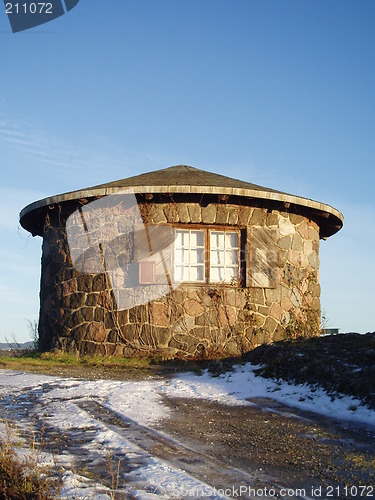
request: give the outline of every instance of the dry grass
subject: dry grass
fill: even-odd
[[[67,490],[64,480],[67,469],[58,466],[52,454],[43,452],[48,445],[42,434],[37,440],[35,433],[31,431],[25,434],[16,427],[10,420],[0,421],[3,436],[0,440],[0,500],[52,500],[58,498],[76,499],[83,498],[90,500],[95,499],[98,485],[101,491],[105,491],[107,497],[114,500],[118,498],[127,498],[120,486],[121,481],[120,460],[114,459],[108,450],[106,455],[108,471],[104,482],[106,486],[101,485],[101,477],[86,470],[81,472],[72,465],[70,475],[68,470],[68,475],[76,485],[73,489],[81,484],[88,488],[87,494],[83,497],[78,497],[75,493],[67,492],[72,489],[69,485]]]
[[[375,332],[362,335],[352,333],[278,342],[271,345],[263,345],[246,355],[244,359],[263,366],[257,372],[264,377],[279,378],[301,384],[307,383],[312,386],[321,386],[334,398],[341,394],[352,396],[361,400],[371,408],[375,408]]]
[[[124,358],[96,356],[79,356],[74,354],[66,353],[60,351],[41,353],[34,351],[7,353],[0,352],[0,369],[6,369],[28,371],[53,375],[93,378],[128,378],[133,376],[137,378],[149,375],[150,370],[155,368],[157,359],[146,359]]]
[[[0,499],[9,500],[48,500],[54,498],[58,490],[56,480],[53,479],[47,468],[41,466],[41,457],[38,451],[35,440],[33,436],[28,446],[27,453],[21,458],[17,456],[16,449],[23,441],[21,436],[17,439],[16,432],[9,422],[5,422],[6,438],[0,440]]]
[[[204,361],[190,361],[177,359],[165,361],[156,356],[139,358],[129,358],[119,357],[79,355],[60,351],[55,351],[42,353],[28,350],[21,352],[0,352],[0,369],[18,370],[41,373],[51,375],[95,379],[99,378],[124,380],[133,379],[143,379],[153,375],[159,375],[185,371],[191,371],[205,366]]]

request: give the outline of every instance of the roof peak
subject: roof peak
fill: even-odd
[[[280,191],[247,182],[220,174],[201,169],[188,165],[181,164],[165,168],[150,171],[126,178],[95,186],[85,189],[113,188],[146,187],[149,189],[153,186],[157,187],[164,186],[168,186],[172,187],[177,186],[202,186],[220,188],[231,188],[250,189],[258,191],[281,193]]]

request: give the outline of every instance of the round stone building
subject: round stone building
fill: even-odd
[[[20,223],[28,231],[43,238],[39,328],[39,343],[41,350],[60,349],[90,354],[126,356],[160,355],[164,357],[218,357],[241,354],[263,343],[294,337],[319,335],[320,325],[319,242],[337,232],[343,226],[343,215],[329,205],[187,166],[180,165],[40,200],[24,208],[20,215]]]

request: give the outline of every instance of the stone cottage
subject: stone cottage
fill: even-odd
[[[82,353],[123,356],[159,354],[163,357],[214,357],[240,354],[262,343],[303,335],[317,335],[320,330],[319,242],[339,231],[343,224],[343,215],[329,205],[187,166],[180,165],[40,200],[25,207],[20,214],[20,223],[28,231],[43,238],[39,328],[40,348],[45,351],[55,348],[78,351]]]

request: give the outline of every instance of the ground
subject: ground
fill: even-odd
[[[14,423],[11,427],[41,443],[37,453],[48,453],[40,462],[52,462],[62,481],[60,495],[66,498],[111,498],[111,489],[116,491],[116,498],[189,498],[226,498],[224,493],[245,498],[355,498],[375,496],[375,411],[337,390],[341,380],[335,373],[340,368],[344,381],[343,390],[359,396],[371,406],[374,395],[370,361],[374,338],[373,334],[364,336],[334,336],[262,347],[240,360],[229,360],[193,366],[195,373],[181,371],[176,364],[168,363],[124,380],[111,380],[109,371],[85,373],[85,380],[76,372],[73,377],[34,374],[5,370],[0,371],[0,408],[4,421]],[[312,387],[289,384],[280,379],[282,373],[285,378],[311,382]],[[359,388],[361,371],[365,374],[361,384],[367,389]],[[333,376],[328,376],[326,366],[330,366]],[[329,394],[318,387],[325,385]],[[353,385],[350,373],[355,375]],[[265,378],[273,374],[275,379]]]
[[[262,346],[246,355],[244,359],[253,363],[262,365],[259,371],[259,375],[287,380],[291,380],[297,383],[306,383],[323,387],[334,397],[336,393],[346,394],[359,398],[371,407],[375,409],[375,332],[362,335],[353,333],[342,335],[331,335],[306,339],[300,338],[293,340]]]
[[[325,490],[330,486],[341,487],[344,499],[344,485],[375,484],[374,468],[375,436],[373,432],[351,428],[344,428],[328,419],[305,412],[299,412],[271,401],[254,401],[257,405],[244,408],[217,404],[213,402],[201,401],[198,405],[190,400],[182,399],[175,399],[167,402],[173,409],[173,418],[163,423],[163,428],[174,436],[181,438],[192,447],[199,450],[203,455],[214,459],[231,467],[231,480],[222,475],[212,479],[217,487],[246,484],[240,474],[233,474],[233,470],[251,472],[253,476],[252,483],[258,488],[272,487],[277,491],[277,484],[296,491],[302,488],[307,492],[322,486]],[[199,425],[192,426],[191,421],[199,421]]]

